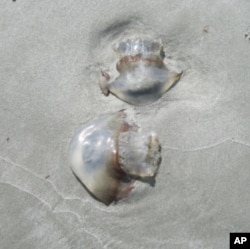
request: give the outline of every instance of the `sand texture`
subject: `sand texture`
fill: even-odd
[[[0,249],[73,249],[77,248],[100,249],[150,249],[154,248],[185,249],[229,249],[229,232],[250,232],[250,39],[250,0],[212,0],[208,1],[162,0],[151,1],[105,0],[75,0],[34,1],[30,0],[3,0],[0,4],[0,90]],[[123,109],[135,111],[138,123],[144,128],[158,132],[162,146],[162,162],[154,187],[138,182],[134,191],[128,198],[108,207],[92,198],[73,175],[68,162],[68,143],[75,130],[82,124],[104,113],[114,112]],[[112,50],[112,44],[127,37],[139,37],[145,35],[162,39],[167,62],[170,66],[184,71],[181,80],[158,101],[148,106],[134,107],[123,102],[112,95],[105,97],[97,85],[101,69],[113,70],[118,58]]]

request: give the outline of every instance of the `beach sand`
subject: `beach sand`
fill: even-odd
[[[0,240],[2,249],[49,249],[89,248],[150,249],[154,248],[187,249],[229,249],[229,232],[250,232],[250,100],[250,24],[249,20],[250,4],[249,0],[199,1],[170,0],[144,1],[58,1],[5,0],[0,3],[1,34],[0,39],[0,139],[0,191],[1,195],[0,214]],[[162,146],[162,162],[154,187],[138,182],[134,191],[129,197],[108,207],[92,198],[73,175],[68,162],[68,143],[75,130],[82,124],[104,113],[114,112],[122,109],[133,110],[142,128],[155,130],[159,135]],[[150,37],[161,38],[169,64],[184,71],[181,80],[157,102],[143,107],[134,107],[123,102],[112,95],[105,97],[97,86],[100,69],[113,68],[118,59],[111,47],[116,41],[130,37],[139,37],[146,34]]]

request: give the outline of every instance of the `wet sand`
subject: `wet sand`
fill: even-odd
[[[0,230],[1,248],[56,248],[64,249],[75,248],[144,248],[198,249],[229,248],[229,232],[250,232],[250,195],[247,191],[250,187],[250,114],[250,86],[249,82],[250,44],[249,1],[153,1],[16,1],[5,1],[0,4],[1,23],[0,54],[0,107],[0,138],[0,191],[1,195]],[[137,121],[146,129],[154,130],[159,134],[162,146],[162,161],[155,186],[137,182],[135,190],[129,197],[108,207],[92,198],[73,175],[68,163],[68,143],[75,130],[82,124],[104,113],[114,112],[123,109],[136,111]],[[167,64],[184,72],[181,80],[157,102],[143,107],[135,107],[127,104],[111,95],[107,97],[102,94],[98,86],[100,70],[107,69],[114,70],[118,58],[111,48],[117,40],[145,35],[162,40]]]

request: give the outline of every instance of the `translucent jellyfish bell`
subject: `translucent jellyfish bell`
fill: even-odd
[[[116,113],[105,115],[91,121],[80,127],[72,137],[69,148],[69,157],[72,170],[77,177],[94,197],[107,205],[111,203],[127,196],[130,191],[134,188],[133,182],[138,179],[154,178],[158,170],[161,161],[160,146],[159,138],[155,132],[150,132],[144,133],[139,131],[137,125],[128,117],[127,112],[123,110]]]
[[[156,40],[128,39],[117,44],[113,49],[119,54],[120,58],[116,66],[117,70],[120,74],[117,78],[113,79],[111,75],[106,71],[102,71],[101,77],[99,81],[99,85],[104,95],[108,96],[111,93],[120,99],[132,105],[146,105],[154,102],[160,98],[167,91],[180,79],[182,72],[180,73],[174,72],[168,69],[164,63],[163,48],[162,41]]]

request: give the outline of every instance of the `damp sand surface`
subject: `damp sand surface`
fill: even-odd
[[[48,249],[92,248],[147,249],[151,248],[192,249],[229,248],[229,232],[250,231],[250,194],[246,190],[250,188],[250,114],[250,87],[249,80],[250,44],[249,1],[186,1],[182,0],[134,1],[16,1],[0,2],[1,29],[0,46],[0,140],[0,191],[1,195],[0,214],[0,232],[1,248]],[[108,207],[92,198],[75,177],[70,169],[68,159],[68,143],[75,130],[82,124],[104,113],[115,112],[122,109],[135,112],[138,121],[144,129],[155,130],[160,138],[162,149],[162,161],[154,187],[144,183],[136,183],[136,188],[128,198]],[[150,38],[161,39],[164,47],[165,60],[169,67],[180,69],[184,72],[180,81],[159,100],[148,106],[133,107],[112,96],[104,96],[98,86],[99,70],[109,70],[116,73],[115,64],[119,58],[111,48],[118,40],[145,35]]]

